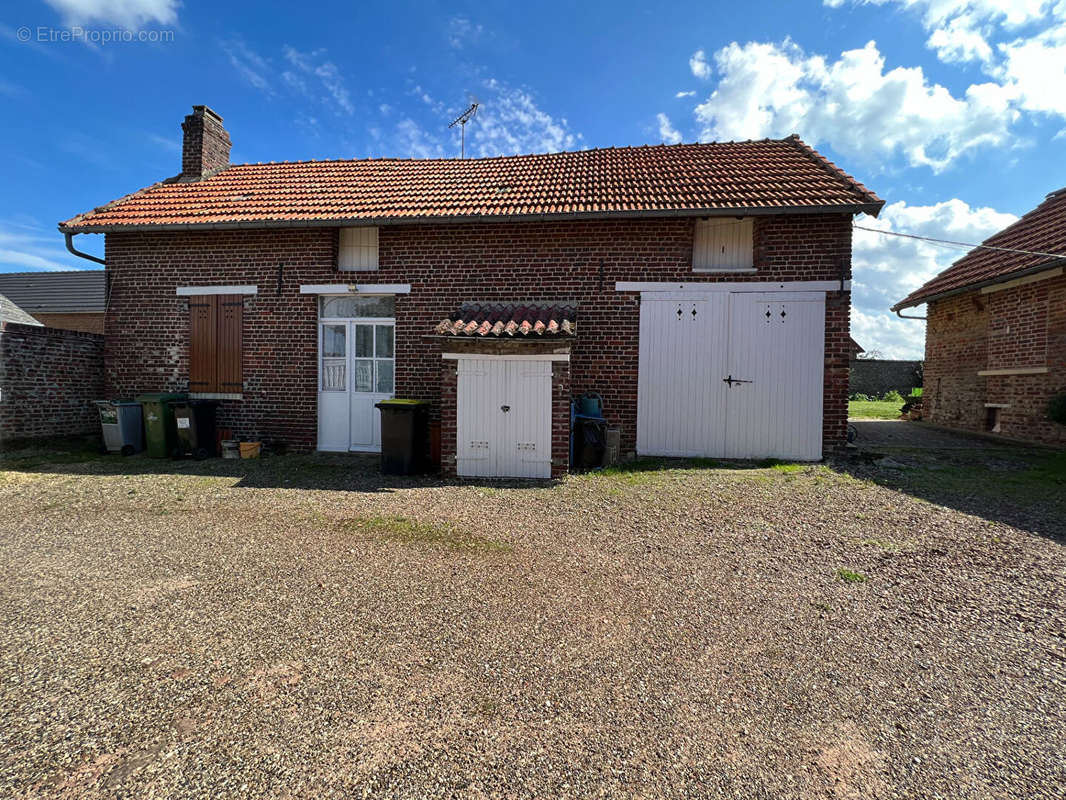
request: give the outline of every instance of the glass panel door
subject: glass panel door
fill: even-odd
[[[375,324],[375,391],[380,394],[392,395],[394,391],[394,324]]]
[[[355,345],[353,370],[354,378],[353,391],[369,393],[374,391],[374,326],[371,324],[353,323]]]
[[[321,361],[321,391],[347,391],[347,324],[327,324],[322,326]]]

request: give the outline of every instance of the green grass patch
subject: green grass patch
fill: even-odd
[[[901,403],[894,401],[871,401],[851,400],[849,404],[849,419],[883,419],[894,420],[900,418]]]
[[[859,540],[858,545],[866,547],[875,547],[888,553],[897,554],[913,548],[913,543],[909,542],[897,542],[892,540],[881,538],[866,538]]]
[[[400,516],[376,516],[351,520],[345,523],[349,530],[371,534],[374,538],[414,545],[431,545],[458,551],[476,552],[509,551],[513,549],[508,543],[477,536],[461,529],[456,525],[448,523],[431,523]]]
[[[1006,450],[980,453],[965,459],[958,457],[946,462],[940,461],[892,476],[894,484],[905,490],[940,504],[951,505],[957,497],[990,501],[1003,500],[1023,506],[1039,508],[1045,512],[1056,510],[1066,514],[1066,453],[1061,452]]]
[[[793,474],[808,471],[812,469],[812,465],[807,463],[786,462],[775,459],[768,459],[759,463],[760,467],[772,469],[773,471],[784,474]]]
[[[96,461],[124,459],[122,455],[104,455],[100,449],[100,442],[92,437],[58,437],[49,439],[8,443],[0,451],[0,469],[15,470],[33,470],[61,464],[69,464]]]
[[[846,583],[864,583],[868,580],[867,576],[860,572],[841,567],[836,570],[836,575],[837,579]]]

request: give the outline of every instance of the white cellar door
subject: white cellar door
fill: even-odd
[[[458,476],[491,477],[496,474],[499,406],[502,402],[503,384],[506,378],[506,362],[487,359],[464,358],[456,360],[457,378],[457,472]]]
[[[546,478],[551,477],[551,386],[552,362],[516,359],[506,362],[506,377],[499,414],[499,442],[496,474],[501,477]]]

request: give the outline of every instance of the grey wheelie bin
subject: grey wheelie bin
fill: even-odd
[[[128,400],[95,400],[100,417],[104,445],[107,451],[113,453],[121,453],[127,456],[144,450],[144,440],[142,424],[142,409],[139,403]]]

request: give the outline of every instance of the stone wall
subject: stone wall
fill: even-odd
[[[921,371],[922,361],[907,360],[853,359],[850,366],[849,390],[851,394],[862,394],[879,397],[890,391],[894,390],[905,396],[909,395],[912,389],[922,387]]]
[[[0,441],[4,441],[99,433],[99,417],[92,401],[104,397],[103,337],[97,334],[10,323],[0,323]]]

